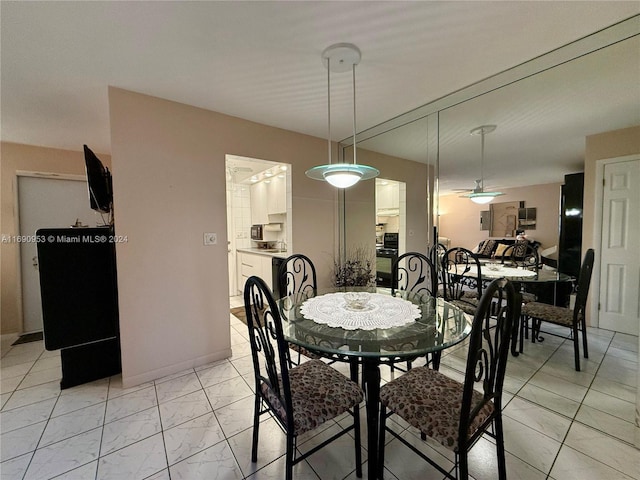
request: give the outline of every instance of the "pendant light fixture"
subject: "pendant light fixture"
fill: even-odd
[[[328,115],[328,143],[329,163],[311,168],[305,172],[307,176],[313,179],[325,181],[338,188],[347,188],[362,180],[370,179],[379,175],[379,171],[373,167],[357,164],[356,157],[356,111],[355,68],[361,58],[361,53],[357,46],[347,43],[338,43],[330,46],[323,51],[322,59],[327,69]],[[353,163],[332,163],[331,128],[331,95],[330,84],[331,72],[344,72],[352,70],[353,88]]]
[[[476,186],[472,192],[463,196],[471,199],[475,204],[488,204],[496,197],[504,194],[500,192],[484,192],[484,161],[485,139],[485,135],[495,131],[497,125],[484,125],[473,129],[470,132],[471,135],[481,135],[481,178],[476,181]]]

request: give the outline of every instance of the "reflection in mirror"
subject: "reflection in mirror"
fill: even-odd
[[[490,211],[491,223],[490,236],[493,237],[505,237],[503,238],[515,237],[518,216],[519,202],[499,202],[490,205]]]

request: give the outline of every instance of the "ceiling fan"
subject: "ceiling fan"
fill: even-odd
[[[470,198],[474,203],[481,204],[486,204],[491,202],[494,198],[504,194],[500,192],[488,192],[484,190],[484,155],[485,135],[494,131],[498,127],[495,125],[485,125],[472,129],[470,132],[471,135],[481,135],[481,178],[474,181],[476,182],[475,187],[468,193],[460,196],[463,197]]]

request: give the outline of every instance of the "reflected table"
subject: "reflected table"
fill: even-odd
[[[543,268],[528,268],[512,266],[499,263],[482,262],[481,273],[481,282],[488,283],[497,278],[505,278],[513,282],[520,301],[521,299],[521,286],[526,285],[535,288],[545,284],[555,284],[574,281],[573,277],[553,269]],[[523,328],[522,319],[518,317],[518,323],[513,330],[511,352],[513,356],[518,356],[519,352],[523,352]],[[460,275],[476,278],[475,269],[467,271],[459,271]],[[520,331],[520,336],[519,349],[518,346],[518,334]]]
[[[380,364],[413,358],[440,351],[461,342],[468,336],[471,330],[471,319],[458,308],[439,298],[399,291],[392,297],[390,289],[334,288],[290,296],[277,300],[282,319],[284,336],[287,341],[327,358],[350,363],[352,378],[357,378],[358,364],[362,364],[362,373],[365,391],[368,435],[368,479],[375,479],[377,474],[378,453],[376,449],[379,425]],[[372,294],[371,301],[359,308],[351,308],[344,296],[347,292],[364,292]],[[389,327],[384,324],[384,318],[393,318]]]

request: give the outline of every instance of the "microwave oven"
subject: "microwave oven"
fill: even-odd
[[[263,225],[252,225],[251,228],[251,239],[257,241],[262,241],[263,239]]]

